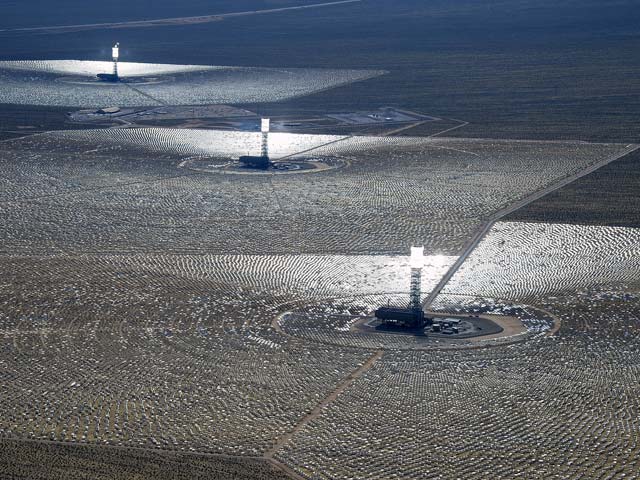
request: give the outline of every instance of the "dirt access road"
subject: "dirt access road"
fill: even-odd
[[[215,22],[236,17],[278,13],[288,11],[300,10],[318,8],[362,2],[364,0],[342,0],[337,1],[305,5],[259,10],[206,15],[202,16],[180,17],[121,22],[83,24],[33,27],[8,29],[0,29],[0,34],[5,33],[65,33],[77,31],[108,29],[137,28],[144,28],[207,23]]]

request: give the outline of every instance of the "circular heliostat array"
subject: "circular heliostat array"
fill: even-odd
[[[385,325],[374,316],[375,308],[389,304],[403,306],[408,299],[408,292],[403,294],[391,293],[344,298],[324,299],[316,303],[292,306],[291,310],[279,315],[273,324],[276,329],[289,336],[320,344],[371,349],[398,350],[449,350],[475,348],[482,346],[512,345],[537,338],[539,334],[548,332],[554,325],[554,320],[531,308],[516,308],[511,313],[495,311],[479,314],[473,313],[471,308],[462,310],[455,314],[439,313],[435,315],[427,313],[427,317],[432,319],[434,324],[441,324],[457,320],[458,333],[446,333],[442,330],[434,332],[431,324],[421,328],[395,328]]]
[[[154,76],[150,75],[144,76],[137,76],[122,78],[116,83],[104,81],[96,76],[94,77],[78,75],[70,75],[55,78],[54,81],[61,83],[73,85],[87,85],[95,87],[105,87],[119,85],[133,87],[143,85],[154,85],[171,83],[176,81],[175,77],[168,75]]]
[[[302,475],[315,470],[335,479],[422,478],[437,463],[446,478],[469,478],[487,465],[504,467],[482,478],[532,478],[531,465],[546,473],[534,478],[580,478],[573,465],[585,465],[602,479],[601,465],[629,465],[608,477],[630,479],[640,466],[630,442],[639,430],[640,301],[636,293],[587,290],[625,281],[629,288],[639,288],[639,233],[638,229],[498,222],[445,288],[432,308],[448,318],[476,315],[499,322],[510,317],[519,321],[522,330],[459,340],[460,346],[434,336],[421,345],[419,336],[354,331],[359,320],[385,305],[407,305],[412,285],[410,246],[424,246],[421,292],[432,292],[470,237],[498,210],[596,163],[627,151],[626,145],[469,139],[308,135],[273,132],[265,139],[261,133],[187,129],[123,128],[42,133],[0,143],[0,262],[0,369],[9,373],[0,396],[0,437],[257,457],[270,455]],[[321,162],[342,168],[315,175],[216,175],[190,170],[188,165],[223,165],[243,156],[259,165],[265,153],[285,171]],[[64,85],[68,90],[136,91],[121,84],[116,86]],[[601,454],[593,453],[596,442],[611,446]],[[558,435],[558,425],[566,426],[567,435]]]
[[[98,75],[111,75],[115,66],[110,62],[65,60],[46,61],[0,61],[0,103],[79,107],[83,108],[117,104],[122,107],[141,106],[227,104],[273,102],[301,96],[378,76],[385,72],[370,70],[262,68],[195,65],[177,65],[118,62],[119,81],[99,81]]]
[[[344,160],[336,157],[314,157],[304,158],[298,157],[294,160],[273,160],[264,168],[256,168],[241,162],[238,158],[205,158],[193,158],[181,163],[180,166],[187,169],[203,173],[226,174],[255,175],[277,175],[288,174],[317,173],[342,167],[346,164]]]

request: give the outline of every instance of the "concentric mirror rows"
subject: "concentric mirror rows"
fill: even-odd
[[[423,332],[391,332],[383,333],[375,329],[371,324],[375,309],[385,305],[396,305],[403,306],[408,304],[409,293],[402,294],[382,294],[326,299],[318,304],[297,307],[279,317],[277,322],[278,328],[287,334],[321,344],[344,346],[353,346],[370,349],[396,350],[471,349],[518,343],[535,337],[550,330],[554,325],[554,320],[543,313],[527,307],[507,305],[500,306],[489,302],[490,308],[476,309],[472,300],[461,302],[459,298],[439,300],[434,309],[437,313],[451,313],[463,317],[489,313],[489,320],[497,322],[496,331],[472,337],[458,338],[430,334],[428,328]],[[423,287],[425,292],[429,292],[434,286],[429,284]]]
[[[99,82],[95,76],[100,73],[111,73],[113,68],[110,62],[61,60],[57,61],[18,61],[0,62],[0,103],[82,107],[111,105],[126,106],[181,105],[197,105],[223,103],[255,103],[279,101],[382,75],[384,71],[362,70],[259,68],[218,66],[146,64],[120,62],[118,68],[122,81],[118,83]]]
[[[48,443],[3,439],[0,443],[0,470],[6,478],[27,478],[31,480],[40,479],[45,475],[47,480],[118,480],[144,479],[165,480],[204,480],[212,478],[228,478],[236,480],[285,480],[289,477],[264,461],[254,459],[205,456],[193,453],[159,451],[147,449],[117,448],[104,448],[100,446],[68,443]],[[42,473],[45,465],[46,473]]]
[[[181,130],[135,129],[42,134],[0,145],[0,253],[2,260],[0,290],[0,437],[244,456],[274,455],[306,478],[528,478],[629,477],[639,468],[637,451],[640,350],[638,346],[638,234],[631,229],[498,222],[447,287],[435,307],[450,312],[489,312],[519,316],[526,329],[519,338],[461,349],[410,350],[419,342],[396,336],[349,335],[352,320],[381,304],[406,302],[410,271],[406,254],[413,244],[427,247],[422,291],[430,291],[476,229],[501,208],[601,161],[622,155],[629,146],[584,143],[292,135],[273,134],[269,145],[272,156],[339,158],[342,168],[304,175],[231,175],[191,171],[184,164],[192,157],[218,164],[259,149],[260,134]]]
[[[2,307],[0,338],[2,353],[0,365],[4,393],[0,399],[0,433],[11,437],[170,449],[257,456],[271,446],[277,437],[292,429],[298,419],[370,356],[366,350],[336,349],[293,341],[268,328],[280,305],[293,298],[263,287],[259,293],[254,286],[235,283],[234,276],[220,272],[218,278],[200,275],[196,267],[192,275],[175,273],[189,268],[180,257],[155,263],[123,259],[81,257],[41,258],[4,258],[5,271],[0,293]],[[233,270],[233,260],[226,267]]]
[[[640,427],[640,351],[637,343],[640,315],[638,296],[627,294],[591,293],[559,299],[547,305],[564,323],[558,337],[543,336],[522,344],[491,349],[420,353],[389,352],[347,391],[293,437],[277,458],[294,466],[304,478],[472,478],[476,479],[549,478],[633,478],[640,467],[637,440]]]
[[[445,288],[444,293],[453,294],[465,294],[515,300],[525,298],[550,296],[597,286],[626,285],[637,288],[640,283],[640,230],[631,228],[537,223],[499,222],[492,229]]]
[[[500,208],[586,166],[626,151],[626,146],[601,144],[476,141],[411,138],[345,137],[280,134],[271,135],[270,150],[276,158],[304,151],[299,157],[337,158],[344,167],[317,173],[297,175],[223,175],[193,171],[183,166],[190,157],[211,158],[213,163],[227,162],[259,148],[259,134],[183,130],[135,129],[55,133],[1,144],[3,215],[0,219],[2,251],[40,254],[73,252],[138,252],[266,254],[405,254],[411,245],[425,245],[427,253],[454,255],[483,221]]]

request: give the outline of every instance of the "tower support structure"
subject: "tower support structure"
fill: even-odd
[[[424,247],[411,247],[410,268],[411,268],[410,283],[410,292],[409,307],[395,307],[390,305],[378,308],[375,312],[375,317],[381,321],[381,324],[387,328],[399,328],[421,329],[432,323],[432,319],[426,317],[422,308],[421,295],[421,284],[422,270],[424,266]]]
[[[263,118],[261,121],[262,143],[261,144],[261,156],[269,158],[268,139],[270,128],[270,118]]]
[[[113,60],[112,69],[112,73],[98,73],[96,77],[102,81],[115,83],[120,81],[118,69],[119,51],[119,43],[116,43],[112,48],[112,62]]]
[[[415,311],[422,310],[421,295],[421,281],[422,269],[424,265],[424,247],[412,247],[411,250],[410,265],[411,269],[410,292],[410,308]]]
[[[116,43],[112,49],[113,67],[113,75],[117,80],[118,76],[118,71],[119,49],[119,43]]]
[[[421,295],[421,284],[422,268],[411,267],[410,288],[410,308],[413,310],[422,310]]]

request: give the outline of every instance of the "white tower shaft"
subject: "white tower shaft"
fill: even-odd
[[[118,70],[119,50],[119,43],[116,43],[112,49],[113,67],[113,75],[118,78]]]

